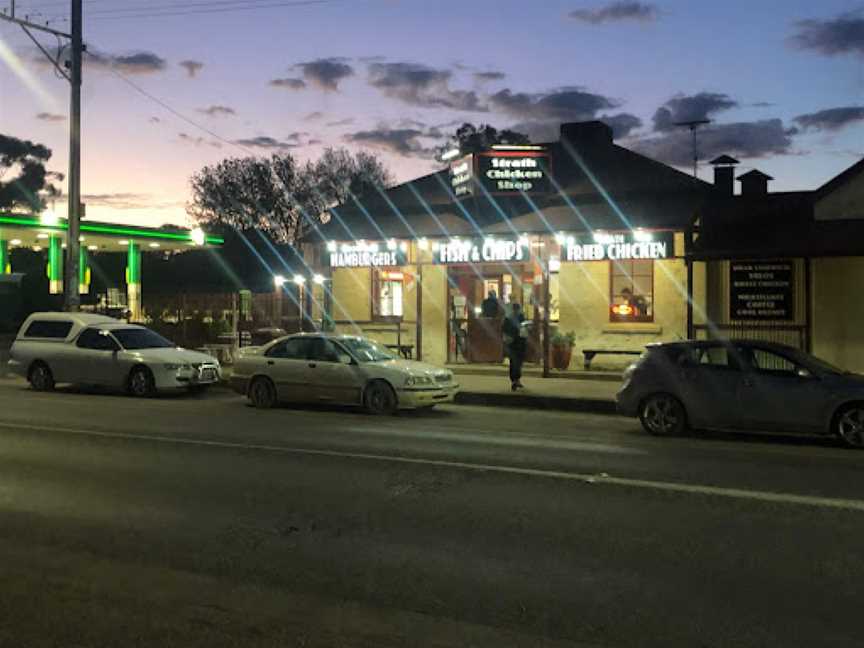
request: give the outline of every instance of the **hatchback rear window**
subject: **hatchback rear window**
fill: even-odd
[[[64,339],[67,337],[72,327],[72,323],[65,321],[56,321],[34,320],[28,327],[24,334],[24,337],[41,338]]]

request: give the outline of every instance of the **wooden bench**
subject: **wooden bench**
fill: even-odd
[[[589,371],[591,363],[596,355],[600,355],[604,354],[609,355],[631,355],[638,356],[642,355],[642,351],[626,350],[600,349],[584,349],[582,352],[584,356],[584,369]]]
[[[405,344],[387,344],[383,345],[390,349],[398,352],[404,359],[409,360],[413,358],[413,345]]]

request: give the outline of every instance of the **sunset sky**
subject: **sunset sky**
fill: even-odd
[[[228,156],[289,152],[302,160],[317,157],[327,145],[377,150],[398,180],[406,180],[437,168],[429,152],[462,121],[521,128],[542,142],[554,136],[560,122],[604,117],[615,127],[618,142],[672,163],[687,164],[690,136],[670,124],[684,119],[710,117],[714,123],[701,134],[703,160],[725,152],[742,160],[741,172],[756,167],[773,176],[772,190],[813,189],[864,156],[864,4],[838,0],[761,0],[622,2],[563,0],[152,0],[85,0],[85,40],[89,48],[83,91],[83,184],[88,218],[153,225],[187,222],[188,180],[197,169]],[[0,132],[46,144],[55,151],[50,168],[66,172],[68,90],[17,26],[0,21]],[[18,12],[68,31],[69,0],[18,0]],[[57,47],[53,38],[44,37],[45,46]],[[187,122],[160,102],[207,130]]]

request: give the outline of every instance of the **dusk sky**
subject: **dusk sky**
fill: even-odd
[[[462,121],[523,129],[542,142],[555,136],[559,122],[606,118],[615,128],[618,143],[687,167],[690,136],[671,122],[708,116],[714,123],[700,134],[703,160],[726,152],[742,160],[740,173],[755,167],[773,176],[772,190],[813,189],[864,156],[864,4],[838,0],[762,0],[619,2],[564,0],[343,0],[308,2],[269,0],[85,0],[85,40],[89,48],[83,91],[83,184],[88,218],[153,225],[187,223],[188,178],[200,168],[228,156],[289,152],[302,160],[317,157],[327,145],[375,149],[398,180],[407,180],[437,168],[429,152]],[[68,91],[17,26],[0,21],[0,132],[46,144],[55,152],[49,167],[66,173]],[[31,13],[35,21],[68,16],[69,0],[18,0],[18,14]],[[137,91],[121,76],[213,133],[203,131]],[[68,31],[69,23],[57,20],[51,26]]]

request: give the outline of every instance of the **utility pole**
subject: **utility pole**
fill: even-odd
[[[698,157],[697,136],[696,132],[698,127],[712,122],[708,119],[702,119],[700,120],[695,120],[679,122],[675,122],[674,125],[679,126],[685,126],[690,129],[692,136],[693,168],[693,174],[694,178],[698,178]]]
[[[77,311],[80,306],[79,284],[80,220],[81,195],[80,188],[81,175],[80,168],[80,136],[82,59],[84,50],[83,37],[83,15],[82,0],[71,0],[71,34],[31,21],[27,15],[20,19],[16,14],[16,0],[10,0],[10,12],[0,11],[0,19],[19,25],[27,35],[52,64],[57,72],[69,82],[71,87],[70,100],[70,136],[68,184],[67,196],[68,200],[68,220],[67,253],[65,268],[64,304],[67,311]],[[70,43],[71,55],[68,73],[60,59],[60,53],[53,57],[34,35],[33,31],[47,33],[59,38],[67,39]]]
[[[81,148],[80,144],[81,118],[81,95],[83,44],[83,31],[82,0],[71,0],[71,74],[69,168],[68,187],[68,230],[65,287],[65,311],[78,311],[80,307],[79,279],[80,247],[81,171]]]

